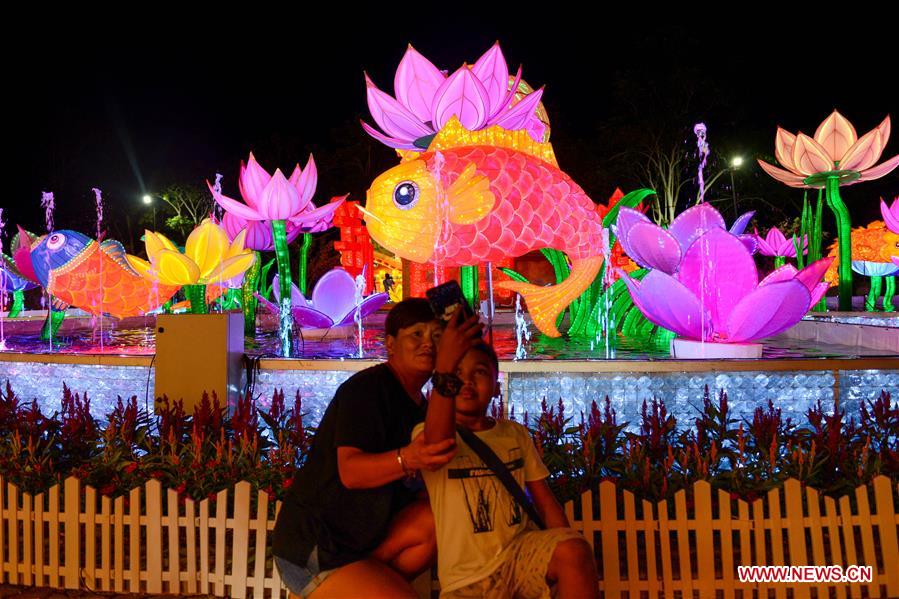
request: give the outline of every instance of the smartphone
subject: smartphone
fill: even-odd
[[[436,317],[444,322],[448,322],[457,309],[462,308],[465,319],[474,315],[470,307],[464,297],[458,282],[452,280],[445,283],[427,290],[426,296]]]

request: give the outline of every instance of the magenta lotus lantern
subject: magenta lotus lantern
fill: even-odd
[[[640,281],[622,274],[635,304],[651,322],[675,332],[680,337],[672,342],[672,355],[685,358],[702,357],[760,357],[762,346],[755,341],[784,331],[797,323],[827,290],[829,284],[820,282],[833,258],[820,260],[799,271],[791,265],[785,265],[760,281],[752,252],[745,239],[725,229],[723,217],[708,204],[702,204],[686,211],[675,220],[667,231],[653,224],[643,214],[623,207],[618,220],[618,235],[624,249],[639,265],[653,269]]]

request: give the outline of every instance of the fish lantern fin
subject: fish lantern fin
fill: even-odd
[[[100,243],[100,248],[107,256],[132,275],[136,277],[141,277],[141,274],[131,266],[126,257],[127,253],[123,245],[118,241],[110,239]]]
[[[397,149],[396,152],[400,159],[400,162],[403,163],[415,160],[421,157],[421,151],[417,150],[401,150]]]
[[[526,130],[507,130],[499,126],[494,126],[481,130],[469,131],[454,115],[436,135],[427,149],[428,152],[471,146],[482,145],[512,149],[537,158],[559,168],[551,144],[547,142],[536,142]]]
[[[588,287],[596,277],[603,262],[603,256],[594,256],[584,259],[576,259],[572,261],[572,270],[568,278],[558,284],[544,287],[522,282],[512,281],[504,281],[496,284],[497,288],[508,289],[521,294],[524,298],[530,315],[536,327],[544,334],[550,337],[557,337],[561,335],[556,326],[556,321],[559,314]]]
[[[468,164],[464,170],[448,188],[449,206],[449,220],[455,224],[466,225],[476,223],[488,215],[495,205],[496,199],[490,188],[490,184],[488,178],[482,174],[476,173],[476,166],[473,162]]]

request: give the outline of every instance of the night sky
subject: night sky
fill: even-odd
[[[243,5],[241,12],[184,18],[171,8],[155,14],[122,16],[120,23],[79,27],[61,24],[27,34],[28,43],[6,43],[6,144],[13,163],[5,168],[4,220],[42,231],[41,191],[54,191],[58,208],[55,227],[94,231],[92,186],[102,188],[111,219],[138,218],[146,211],[139,197],[174,183],[200,183],[222,172],[224,191],[235,198],[239,161],[252,150],[265,168],[289,170],[313,151],[321,171],[316,202],[347,192],[359,200],[370,179],[397,161],[389,149],[367,139],[357,122],[367,116],[363,70],[385,91],[392,94],[394,70],[410,42],[440,68],[454,70],[464,61],[473,62],[498,39],[512,71],[522,64],[525,80],[535,87],[546,85],[544,100],[553,128],[552,140],[561,166],[597,201],[605,202],[617,184],[626,190],[639,186],[628,150],[656,133],[680,140],[686,152],[695,148],[691,125],[701,119],[709,126],[709,143],[723,157],[740,153],[748,162],[735,178],[740,197],[760,197],[777,206],[800,202],[802,193],[773,183],[751,158],[773,155],[776,125],[809,133],[836,107],[864,134],[888,115],[899,118],[897,45],[886,36],[860,26],[845,32],[839,14],[824,22],[778,22],[769,16],[734,14],[721,22],[690,22],[668,14],[651,23],[626,17],[549,13],[549,5],[523,13],[510,6],[506,15],[461,16],[449,7],[410,19],[396,12],[403,7],[396,3],[377,12],[326,15],[296,9],[283,13]],[[899,173],[846,189],[843,194],[857,224],[879,216],[877,199],[899,193]],[[895,129],[883,158],[899,152]],[[712,193],[729,197],[729,185]]]

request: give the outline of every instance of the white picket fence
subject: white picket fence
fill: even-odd
[[[880,476],[869,486],[855,489],[855,512],[848,496],[835,500],[792,480],[753,503],[731,499],[727,492],[712,493],[709,483],[697,482],[693,489],[691,510],[684,490],[677,493],[672,504],[641,502],[609,481],[600,484],[596,498],[591,491],[565,506],[568,517],[594,547],[600,572],[600,588],[605,597],[767,597],[770,588],[778,598],[786,598],[788,588],[794,597],[829,596],[830,588],[840,597],[899,597],[899,516],[892,496],[896,483]],[[258,492],[255,513],[251,513],[251,485],[245,481],[217,494],[215,501],[180,501],[177,493],[152,480],[116,500],[101,496],[74,478],[33,497],[0,479],[0,583],[73,589],[84,586],[99,591],[213,595],[217,597],[286,597],[272,563],[268,537],[280,502],[273,506],[264,492]],[[875,577],[871,584],[750,584],[737,581],[738,565],[870,565]]]

